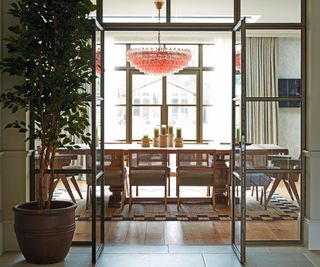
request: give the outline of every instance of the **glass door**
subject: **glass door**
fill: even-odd
[[[246,65],[245,42],[245,17],[237,24],[233,30],[232,37],[233,69],[232,107],[232,246],[235,253],[238,257],[241,263],[245,263],[245,237],[246,231],[245,227],[246,223],[246,171],[245,161],[246,157],[246,107],[245,103],[246,89]]]
[[[103,250],[104,244],[104,217],[105,205],[104,182],[104,92],[103,88],[104,74],[104,31],[97,21],[93,33],[92,45],[93,49],[93,67],[92,69],[95,80],[92,85],[92,107],[93,109],[91,121],[92,131],[92,136],[91,159],[92,171],[89,175],[91,182],[91,206],[92,228],[92,262],[95,263]]]

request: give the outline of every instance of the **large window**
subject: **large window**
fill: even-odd
[[[107,129],[105,138],[107,142],[130,142],[140,140],[142,136],[147,134],[152,138],[154,128],[162,124],[171,125],[175,128],[182,128],[182,135],[184,139],[191,142],[216,141],[223,141],[228,140],[231,125],[225,124],[222,131],[215,131],[215,126],[223,124],[223,117],[218,113],[214,115],[222,100],[226,102],[230,99],[231,83],[230,85],[231,58],[225,58],[221,62],[218,55],[221,54],[221,48],[229,50],[230,36],[221,36],[218,43],[198,44],[167,44],[168,47],[189,48],[192,52],[192,59],[186,68],[178,73],[163,77],[143,74],[131,67],[129,63],[124,60],[127,50],[134,47],[149,46],[148,44],[113,43],[109,42],[108,51],[113,51],[112,55],[107,66],[106,85],[106,111],[113,116],[105,116]]]

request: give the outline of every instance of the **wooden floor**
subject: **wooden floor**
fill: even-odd
[[[165,221],[158,222],[146,221],[107,221],[105,224],[105,244],[127,244],[150,245],[172,245],[195,244],[231,244],[231,221],[203,221],[199,222]],[[300,231],[300,222],[296,220],[274,221],[247,221],[246,231],[247,235],[247,240],[298,240]],[[91,241],[91,221],[77,221],[76,229],[73,241]],[[290,198],[284,186],[281,183],[277,190],[280,194],[287,198]]]
[[[176,221],[170,222],[120,221],[118,222],[105,222],[105,238],[106,244],[128,244],[151,245],[171,245],[194,244],[231,244],[231,222],[178,222]],[[269,222],[247,222],[247,240],[297,240],[299,237],[299,225],[297,221],[271,221]],[[73,241],[86,241],[91,240],[91,226],[90,222],[77,222],[76,230]]]

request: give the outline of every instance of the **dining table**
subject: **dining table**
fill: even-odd
[[[123,150],[126,156],[130,150],[140,150],[151,149],[149,150],[157,149],[166,150],[171,155],[176,154],[178,150],[194,150],[215,151],[216,158],[215,161],[215,184],[217,197],[225,197],[230,198],[229,193],[230,195],[229,189],[231,182],[230,160],[232,147],[230,143],[217,143],[213,142],[203,143],[184,143],[182,147],[152,147],[152,143],[150,147],[142,147],[140,143],[105,143],[104,148],[105,151],[119,150]],[[251,144],[246,146],[247,151],[254,154],[262,154],[266,155],[274,154],[283,155],[288,154],[288,149],[274,144]],[[122,187],[112,186],[109,189],[112,193],[109,199],[108,207],[119,207],[120,203],[121,195],[124,194]],[[86,168],[91,168],[91,150],[88,146],[79,145],[79,148],[72,150],[72,153],[79,155],[85,155],[87,164]],[[71,152],[60,148],[59,152],[60,154],[67,153]]]

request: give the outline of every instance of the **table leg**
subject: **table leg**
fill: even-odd
[[[296,187],[295,182],[290,179],[289,178],[289,183],[294,194],[299,205],[300,205],[300,199],[297,188]]]
[[[67,179],[65,175],[63,174],[61,174],[59,175],[61,180],[65,187],[70,197],[75,204],[76,202],[76,201],[73,194]]]
[[[110,186],[109,190],[113,193],[112,194],[109,199],[108,207],[113,208],[120,208],[121,206],[121,201],[124,193],[123,191],[123,187],[121,186]]]
[[[279,184],[282,179],[283,178],[278,177],[276,178],[275,179],[270,192],[269,191],[268,197],[266,201],[266,205],[268,204],[271,198]]]

